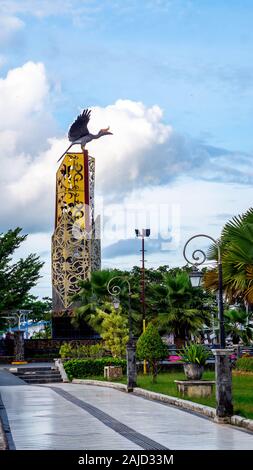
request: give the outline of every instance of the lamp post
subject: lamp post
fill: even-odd
[[[225,336],[224,316],[223,297],[222,261],[221,252],[219,242],[210,236],[205,234],[197,234],[189,239],[186,243],[183,250],[183,255],[185,259],[189,264],[193,265],[193,269],[189,276],[193,287],[199,287],[201,280],[203,274],[198,271],[197,267],[203,264],[207,258],[206,254],[202,249],[197,249],[191,254],[193,262],[186,257],[186,249],[189,243],[196,238],[203,237],[212,241],[216,246],[218,254],[218,305],[220,348],[212,350],[215,357],[216,390],[216,399],[217,403],[216,412],[216,421],[221,423],[228,422],[233,413],[232,396],[232,382],[231,363],[229,357],[233,350],[226,349]]]
[[[14,318],[17,320],[18,324],[18,328],[14,333],[14,353],[15,359],[14,363],[25,362],[24,357],[25,353],[24,342],[24,335],[25,331],[21,330],[22,316],[24,323],[26,320],[26,337],[28,337],[28,314],[31,313],[31,310],[19,310],[15,312],[14,312],[9,316],[3,318]]]
[[[206,261],[207,257],[204,251],[199,249],[195,250],[192,254],[192,258],[194,261],[189,260],[186,255],[186,249],[189,243],[194,239],[199,237],[203,237],[207,238],[212,241],[215,245],[217,249],[218,253],[218,307],[219,323],[219,327],[220,345],[221,349],[225,349],[225,336],[224,319],[223,296],[222,264],[221,253],[219,242],[210,236],[203,234],[199,234],[190,238],[186,243],[184,247],[183,254],[185,259],[189,264],[193,265],[193,269],[189,276],[193,287],[197,287],[200,285],[202,274],[198,271],[197,266],[201,265]],[[199,257],[202,256],[202,259]]]
[[[119,297],[123,288],[118,285],[112,283],[117,279],[126,283],[128,290],[128,312],[129,334],[129,339],[127,345],[127,388],[128,392],[132,392],[134,387],[136,387],[136,379],[137,375],[136,370],[136,354],[135,341],[133,336],[132,325],[131,299],[131,295],[132,295],[130,282],[127,278],[120,276],[115,276],[108,282],[107,287],[108,292],[112,296],[113,300],[113,304],[116,309],[119,308],[120,302]]]
[[[141,237],[142,245],[141,251],[142,255],[142,261],[141,259],[142,264],[141,271],[142,271],[141,282],[141,298],[142,312],[143,328],[143,332],[145,332],[146,328],[146,313],[145,292],[145,242],[145,238],[149,237],[151,232],[150,229],[143,229],[140,231],[139,229],[135,229],[136,238],[137,237]],[[144,360],[143,366],[143,370],[144,376],[147,372],[147,367],[146,360]]]

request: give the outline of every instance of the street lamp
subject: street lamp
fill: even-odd
[[[220,349],[216,349],[212,350],[215,357],[216,392],[216,400],[217,404],[216,409],[216,415],[215,420],[220,423],[230,422],[230,418],[233,414],[232,393],[232,380],[231,363],[229,357],[233,350],[226,349],[225,338],[224,316],[223,305],[223,291],[222,264],[221,251],[219,242],[208,235],[203,234],[199,234],[190,238],[186,243],[184,247],[183,254],[186,261],[190,264],[194,266],[193,271],[190,276],[191,278],[192,285],[199,286],[200,284],[200,278],[197,267],[201,265],[206,261],[207,257],[204,251],[199,249],[195,250],[192,254],[192,261],[189,260],[186,255],[186,249],[190,241],[199,237],[205,237],[212,241],[216,246],[218,254],[218,301],[219,323]]]
[[[194,261],[189,260],[186,255],[186,249],[188,245],[192,240],[196,238],[203,237],[210,239],[215,245],[217,249],[218,253],[218,306],[219,322],[220,344],[221,349],[225,349],[225,335],[224,318],[223,295],[222,265],[221,252],[219,242],[210,236],[205,234],[199,234],[190,238],[186,243],[183,251],[183,255],[186,261],[190,264],[194,266],[192,273],[190,275],[191,282],[193,287],[198,287],[200,284],[202,274],[197,270],[197,266],[201,265],[206,261],[207,257],[206,253],[202,250],[198,249],[192,253],[192,258]]]
[[[129,334],[129,340],[127,344],[127,389],[130,393],[136,385],[136,360],[135,345],[135,341],[133,337],[132,324],[131,299],[132,292],[131,291],[131,286],[129,281],[126,277],[120,276],[116,276],[109,280],[107,285],[107,289],[109,293],[113,299],[113,304],[116,309],[119,308],[120,303],[119,296],[123,288],[118,285],[112,285],[115,280],[118,279],[121,281],[126,283],[128,288],[128,312]]]
[[[189,274],[189,276],[192,287],[200,287],[203,276],[202,272],[198,270],[196,266],[193,266],[192,270]]]
[[[140,229],[135,229],[136,238],[141,237],[142,242],[142,246],[141,250],[142,254],[142,265],[141,272],[142,270],[141,285],[141,294],[142,314],[143,328],[143,332],[145,332],[146,328],[146,313],[145,292],[145,238],[149,237],[151,232],[150,229],[146,229],[138,230]],[[146,360],[144,360],[143,367],[143,373],[145,374],[147,373],[147,369]]]

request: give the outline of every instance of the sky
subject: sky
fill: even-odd
[[[51,294],[50,254],[54,215],[56,161],[68,146],[67,129],[81,110],[88,107],[93,109],[89,128],[93,132],[110,124],[113,135],[93,142],[87,147],[96,160],[96,212],[102,216],[102,267],[129,269],[140,262],[140,241],[134,237],[134,228],[151,228],[151,236],[146,245],[147,267],[184,265],[183,246],[187,239],[197,233],[206,233],[217,239],[226,221],[251,207],[253,175],[252,158],[253,65],[252,60],[253,30],[253,5],[251,0],[132,0],[0,0],[0,100],[2,107],[0,126],[1,171],[0,176],[1,205],[0,210],[1,232],[20,225],[29,236],[17,255],[24,256],[31,252],[37,252],[45,262],[41,279],[33,292],[40,297]],[[206,247],[206,241],[199,240],[196,246]]]

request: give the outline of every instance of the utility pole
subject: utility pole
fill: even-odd
[[[143,332],[145,332],[146,328],[146,312],[145,291],[145,241],[145,237],[149,237],[150,235],[150,229],[142,229],[142,231],[141,231],[137,229],[135,231],[137,237],[141,237],[141,243],[142,241],[141,248],[142,257],[141,262],[141,298],[142,316],[143,328]],[[147,373],[147,369],[146,360],[144,360],[143,369],[143,373],[145,374]]]

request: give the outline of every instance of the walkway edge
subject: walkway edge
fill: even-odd
[[[5,434],[1,418],[0,416],[0,451],[4,450],[8,450],[8,446],[6,434]]]
[[[135,395],[152,400],[162,402],[179,408],[184,410],[200,414],[214,420],[216,416],[216,412],[215,408],[204,405],[190,401],[167,395],[159,393],[136,387],[133,392]],[[71,383],[75,384],[92,385],[97,386],[113,388],[122,391],[127,392],[127,385],[113,382],[107,382],[95,380],[85,379],[73,379]],[[246,429],[249,431],[253,431],[253,420],[248,419],[237,415],[233,415],[230,420],[229,424]]]
[[[110,388],[113,388],[122,391],[127,392],[127,386],[124,384],[117,383],[113,382],[105,382],[97,380],[85,379],[73,379],[72,382],[73,384],[77,384],[92,385]]]

